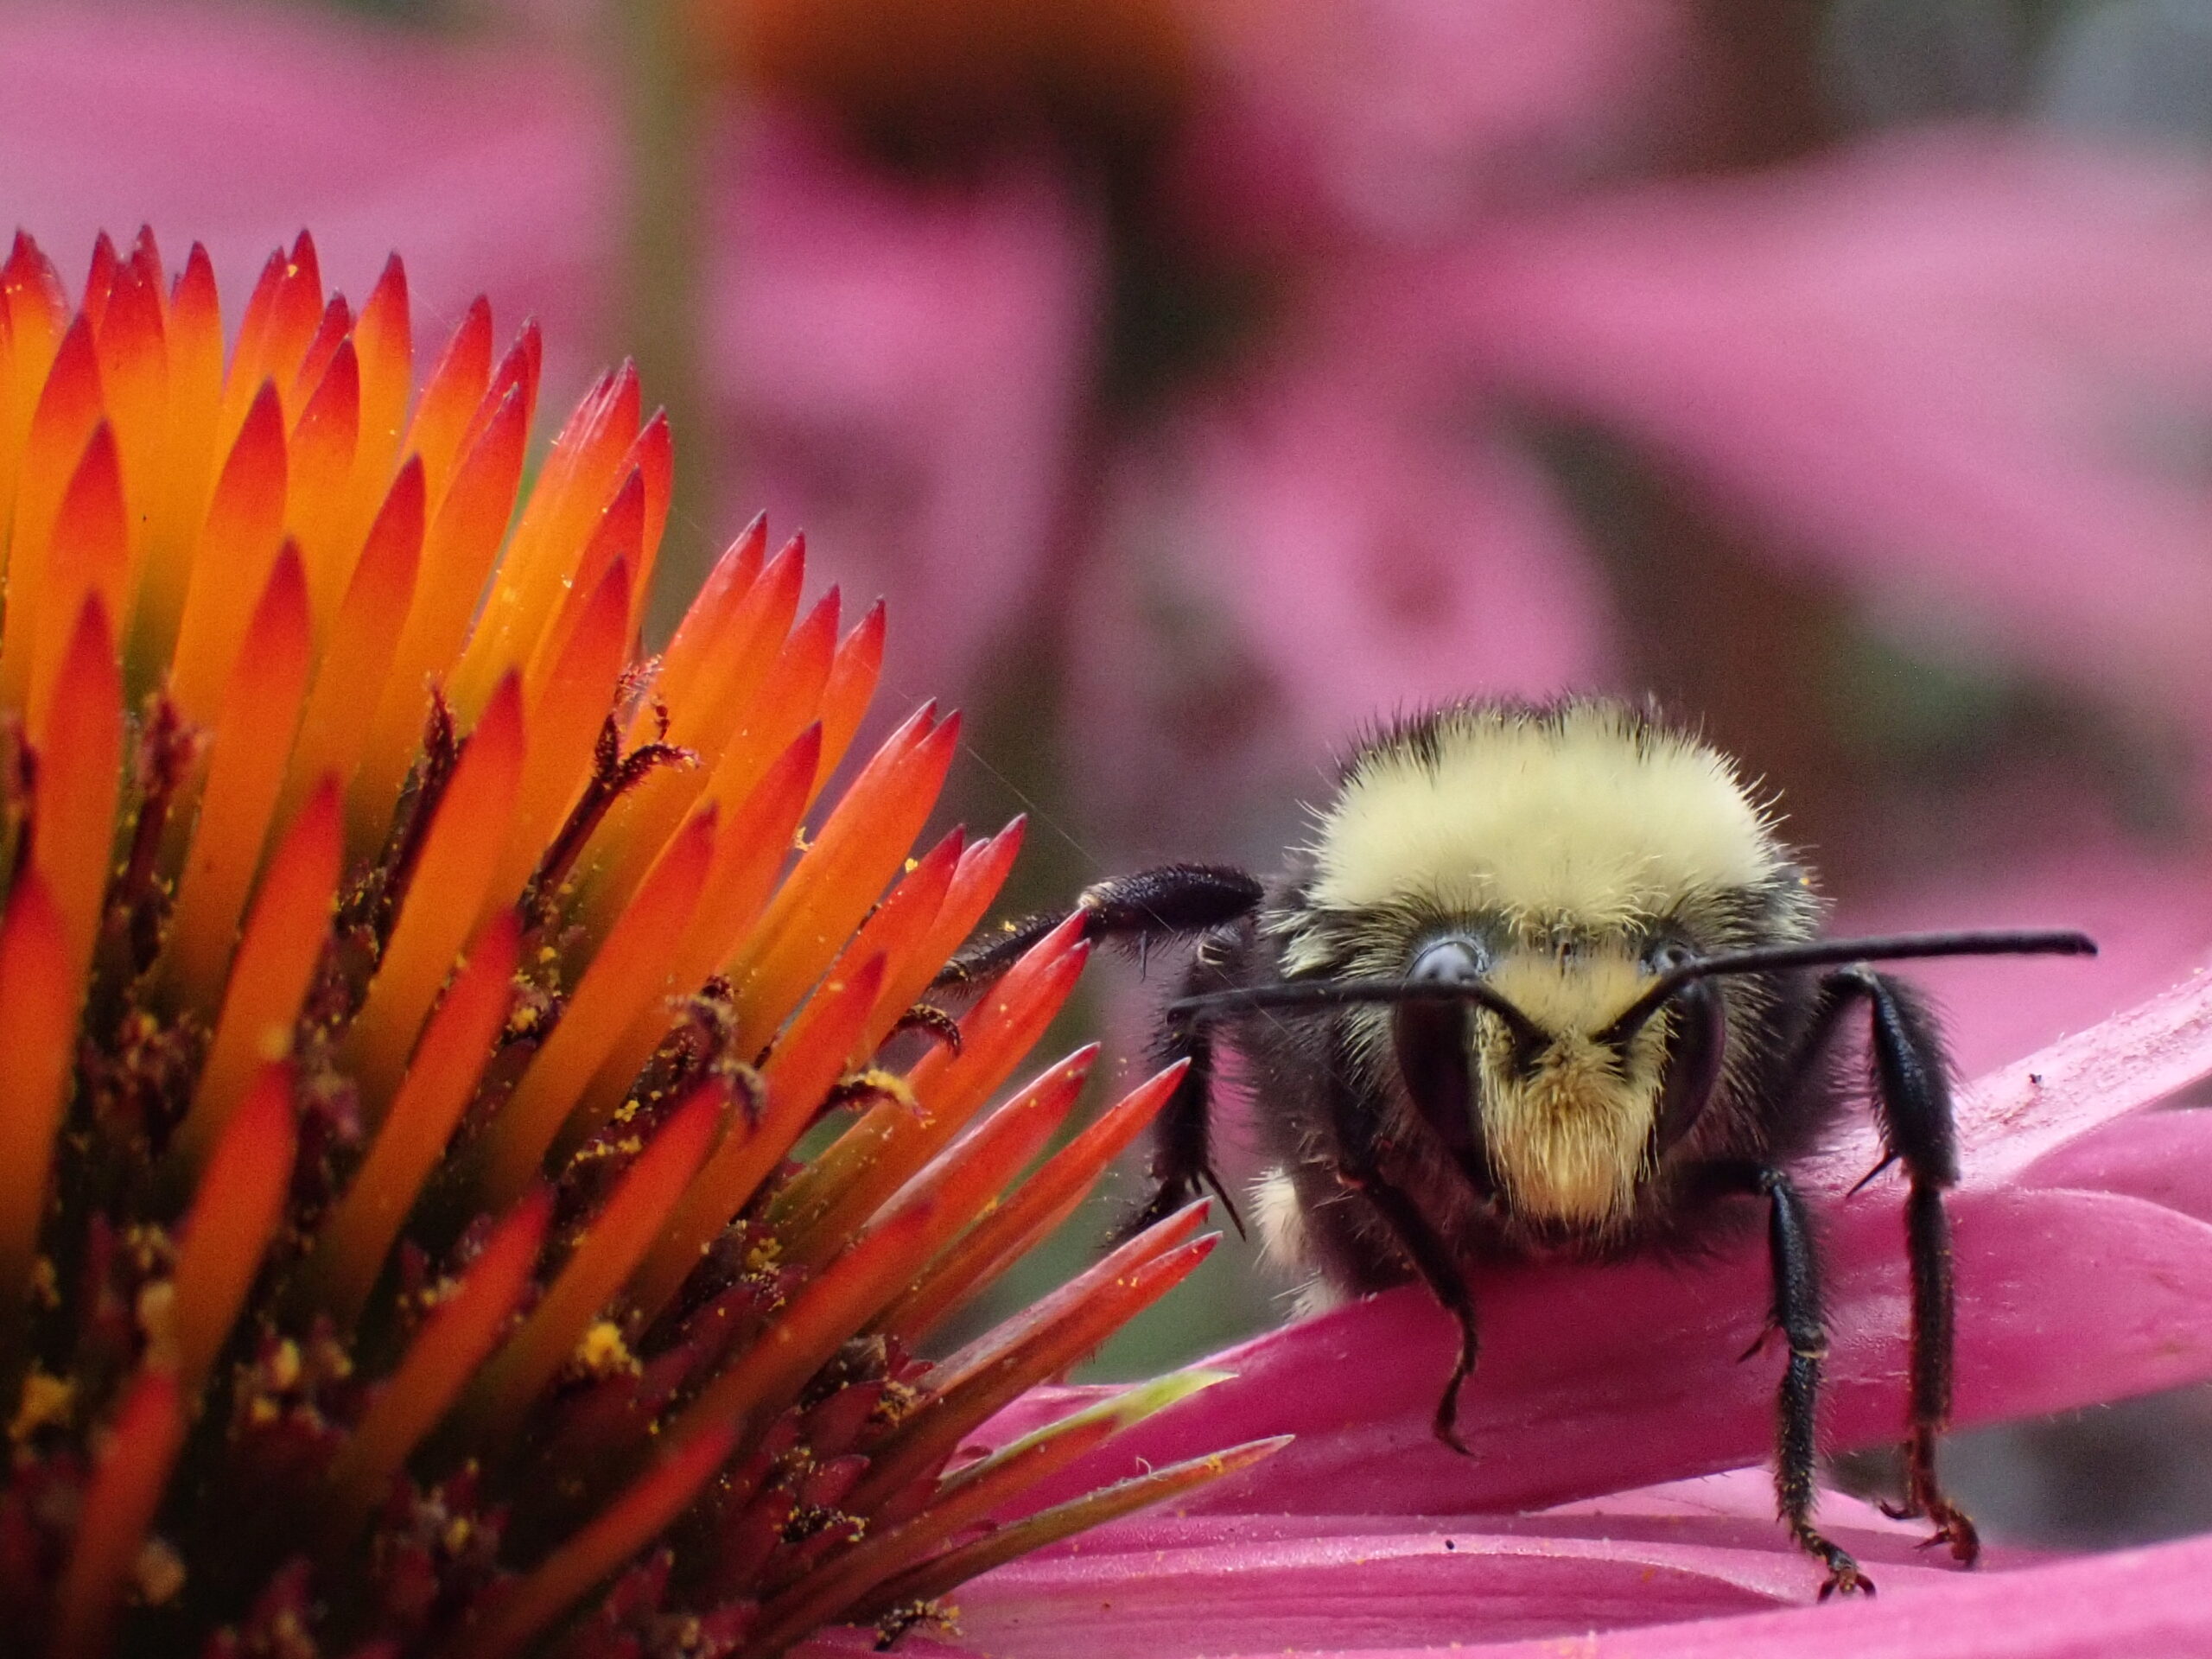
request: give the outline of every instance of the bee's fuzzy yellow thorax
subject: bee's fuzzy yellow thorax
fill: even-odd
[[[1520,917],[1568,912],[1594,926],[1618,925],[1664,912],[1693,894],[1765,883],[1786,863],[1765,811],[1719,750],[1611,703],[1588,701],[1533,711],[1470,704],[1361,752],[1313,844],[1315,905],[1352,909],[1416,900],[1455,912],[1484,911]]]

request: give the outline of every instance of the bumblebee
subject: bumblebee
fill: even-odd
[[[1816,1409],[1827,1343],[1816,1238],[1789,1169],[1858,1099],[1872,1105],[1891,1163],[1904,1166],[1911,1299],[1905,1516],[1923,1516],[1961,1565],[1979,1554],[1974,1526],[1938,1484],[1934,1448],[1950,1410],[1955,1299],[1943,1192],[1958,1179],[1948,1061],[1930,1007],[1911,985],[1868,964],[1916,957],[2094,952],[2080,933],[2007,931],[1823,940],[1824,906],[1804,862],[1778,838],[1776,810],[1717,749],[1651,713],[1606,699],[1452,704],[1380,729],[1352,751],[1311,838],[1270,881],[1231,868],[1177,864],[1096,884],[1078,902],[1090,938],[1197,946],[1163,1024],[1162,1055],[1189,1068],[1154,1125],[1154,1193],[1129,1224],[1141,1228],[1210,1189],[1243,1226],[1212,1164],[1210,1107],[1217,1045],[1234,1047],[1250,1081],[1257,1135],[1274,1166],[1257,1185],[1255,1214],[1268,1254],[1317,1276],[1308,1306],[1412,1281],[1422,1283],[1458,1324],[1459,1348],[1436,1413],[1435,1433],[1457,1449],[1456,1407],[1478,1357],[1477,1288],[1486,1264],[1537,1257],[1605,1260],[1705,1248],[1764,1216],[1773,1284],[1771,1324],[1785,1338],[1776,1471],[1779,1518],[1825,1572],[1821,1597],[1874,1589],[1854,1560],[1814,1524]],[[948,982],[988,981],[1065,918],[1034,916],[969,948],[947,971]]]

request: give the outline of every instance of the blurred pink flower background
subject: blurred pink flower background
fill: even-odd
[[[760,507],[809,531],[822,569],[892,606],[887,686],[972,704],[974,810],[1037,809],[1029,899],[1160,854],[1264,861],[1295,835],[1334,745],[1379,712],[1446,696],[1592,685],[1659,691],[1778,785],[1852,926],[2064,922],[2099,935],[2097,963],[1966,963],[1929,974],[1970,1076],[2152,997],[2212,954],[2212,161],[2158,67],[2189,62],[2137,3],[2055,9],[1854,1],[1787,8],[1646,0],[1140,0],[1084,10],[1138,68],[1075,99],[1065,60],[1047,8],[997,0],[905,6],[669,5],[696,119],[696,271],[663,273],[625,257],[625,222],[649,172],[607,16],[582,1],[408,6],[411,22],[308,4],[28,3],[0,11],[0,204],[51,247],[87,246],[98,228],[202,238],[234,283],[305,222],[340,284],[363,289],[396,245],[433,329],[487,289],[506,327],[536,314],[570,355],[547,365],[547,408],[634,338],[656,283],[696,297],[683,353],[645,365],[648,384],[697,405],[678,428],[690,493],[668,558],[672,606],[709,534]],[[1567,1457],[1561,1388],[1607,1386],[1645,1339],[1606,1311],[1647,1300],[1662,1321],[1707,1306],[1732,1333],[1760,1302],[1742,1262],[1649,1298],[1591,1275],[1585,1325],[1516,1341],[1514,1288],[1486,1295],[1493,1338],[1478,1390],[1503,1437],[1478,1478],[1421,1442],[1428,1363],[1345,1439],[1337,1346],[1441,1341],[1429,1309],[1402,1295],[1261,1343],[1191,1419],[1273,1433],[1242,1407],[1281,1366],[1313,1395],[1306,1440],[1259,1475],[1279,1506],[1307,1456],[1389,1454],[1389,1505],[1421,1523],[1388,1535],[1221,1513],[1137,1524],[1116,1548],[1170,1551],[1205,1584],[1209,1551],[1269,1543],[1282,1581],[1319,1585],[1311,1625],[1276,1627],[1277,1583],[1244,1556],[1249,1605],[1198,1646],[1401,1646],[1745,1611],[1806,1593],[1755,1479],[1628,1492],[1757,1459],[1765,1445],[1764,1372],[1738,1366],[1709,1403],[1726,1427],[1694,1442],[1600,1413]],[[2165,1249],[2199,1300],[2155,1316],[2202,1337],[2212,1201],[2141,1185],[2200,1149],[2193,1114],[2088,1133],[2110,1104],[2084,1097],[2069,1134],[1978,1180],[1964,1320],[1976,1418],[2018,1417],[2198,1379],[2116,1331],[2072,1351],[2110,1361],[2093,1384],[2030,1359],[2038,1339],[2098,1308],[2097,1278],[2062,1246],[2085,1228],[2135,1277]],[[1495,1564],[1512,1616],[1475,1626],[1433,1561],[1440,1516],[1568,1504],[1449,1535]],[[1897,1331],[1895,1239],[1842,1206],[1848,1322]],[[1075,1554],[1001,1574],[970,1599],[979,1630],[1014,1630],[1025,1594],[1063,1610],[1104,1567]],[[2147,1058],[2127,1025],[2102,1033],[2142,1105],[2184,1091],[2212,1058]],[[1840,1446],[1879,1442],[1894,1416],[1874,1354],[1834,1401]],[[1891,1522],[1854,1510],[1885,1587],[1929,1575],[1962,1608],[1994,1592],[1914,1566]],[[1216,1319],[1154,1337],[1180,1352],[1269,1312],[1222,1250]],[[1412,1618],[1366,1643],[1351,1612],[1385,1556]],[[1085,1650],[1163,1653],[1125,1592]],[[1872,1644],[1910,1600],[1802,1628]],[[862,38],[942,13],[950,57]],[[995,42],[986,80],[950,74],[964,28]],[[2043,1308],[1977,1291],[1973,1272],[2054,1287]],[[1133,1052],[1149,1000],[1132,991],[1103,1015]],[[1685,1391],[1711,1383],[1710,1342],[1675,1355]],[[1643,1539],[1566,1570],[1566,1539]]]

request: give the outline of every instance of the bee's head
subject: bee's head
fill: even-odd
[[[1539,709],[1478,704],[1447,709],[1366,744],[1351,760],[1313,847],[1313,949],[1285,950],[1289,970],[1487,988],[1489,1000],[1405,1005],[1357,1020],[1363,1049],[1379,1062],[1386,1021],[1409,1092],[1467,1166],[1517,1216],[1574,1230],[1600,1230],[1626,1217],[1640,1183],[1711,1094],[1725,1055],[1726,1005],[1717,995],[1666,1008],[1630,1032],[1607,1034],[1612,1020],[1675,962],[1719,948],[1810,938],[1821,910],[1773,827],[1770,809],[1715,749],[1614,703],[1570,702]]]

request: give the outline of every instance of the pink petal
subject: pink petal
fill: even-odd
[[[1263,388],[1243,409],[1193,439],[1203,481],[1194,523],[1205,527],[1198,553],[1210,594],[1237,617],[1243,636],[1287,700],[1292,740],[1305,754],[1325,753],[1383,711],[1486,692],[1526,692],[1589,681],[1610,657],[1605,595],[1587,551],[1532,461],[1499,435],[1473,442],[1375,395],[1351,374],[1313,373],[1310,368]]]
[[[1519,1536],[1429,1522],[1411,1529],[1266,1538],[1244,1516],[1222,1541],[1149,1548],[1136,1560],[1119,1554],[1075,1554],[1019,1563],[974,1582],[958,1594],[963,1637],[988,1652],[1010,1659],[1082,1654],[1098,1659],[1152,1659],[1203,1652],[1303,1652],[1347,1646],[1496,1640],[1669,1619],[1707,1618],[1802,1599],[1815,1574],[1779,1553],[1731,1549],[1687,1542],[1634,1542]]]
[[[1770,1484],[1761,1471],[1745,1471],[1525,1516],[1467,1518],[1170,1514],[1142,1516],[989,1574],[958,1592],[963,1638],[1004,1659],[1096,1659],[1233,1651],[1330,1652],[1349,1644],[1499,1642],[1520,1634],[1575,1633],[1654,1621],[1720,1617],[1745,1607],[1802,1603],[1815,1596],[1821,1574],[1773,1523]],[[1853,1499],[1827,1493],[1821,1506],[1826,1528],[1875,1573],[1885,1593],[1938,1584],[1953,1574],[1918,1551],[1919,1533]]]
[[[1174,420],[1161,442],[1137,446],[1123,468],[1109,541],[1123,556],[1095,561],[1091,582],[1074,601],[1072,710],[1084,786],[1097,798],[1092,817],[1146,850],[1207,849],[1239,810],[1281,815],[1314,788],[1317,760],[1389,710],[1480,692],[1536,694],[1592,678],[1611,655],[1605,598],[1588,555],[1533,461],[1499,434],[1471,436],[1363,377],[1354,362],[1307,357],[1259,376],[1238,395]]]
[[[1786,1653],[1793,1659],[2107,1659],[2110,1655],[2193,1655],[2212,1651],[2212,1538],[2200,1538],[2037,1567],[2030,1574],[1946,1575],[1941,1582],[1868,1601],[1615,1633],[1574,1645],[1574,1659],[1729,1659],[1749,1654]],[[1489,1659],[1561,1659],[1556,1640],[1476,1649]],[[1444,1649],[1359,1649],[1337,1648],[1334,1659],[1444,1659]]]
[[[2087,931],[2100,944],[2094,960],[1995,957],[1909,964],[1903,969],[1935,997],[1958,1075],[1973,1078],[2162,993],[2206,960],[2212,935],[2212,877],[2201,856],[2153,856],[2138,849],[2110,846],[2063,851],[1960,879],[1922,882],[1848,906],[1831,930],[1837,934],[1877,934],[1948,928],[2060,925]]]
[[[1500,1270],[1478,1287],[1486,1340],[1483,1366],[1461,1398],[1460,1429],[1476,1455],[1462,1459],[1433,1441],[1429,1423],[1453,1342],[1448,1322],[1423,1292],[1409,1287],[1264,1335],[1209,1361],[1236,1376],[1136,1430],[1066,1479],[1068,1492],[1123,1474],[1139,1457],[1156,1465],[1257,1436],[1290,1432],[1303,1437],[1257,1471],[1198,1497],[1193,1510],[1461,1514],[1536,1506],[1763,1459],[1771,1452],[1777,1364],[1772,1350],[1736,1363],[1760,1333],[1770,1297],[1762,1249],[1751,1241],[1697,1265]],[[1960,1308],[1956,1420],[1964,1425],[2065,1408],[2212,1376],[2212,1226],[2132,1198],[2086,1192],[1974,1192],[1953,1202]],[[1822,1424],[1837,1448],[1894,1440],[1902,1427],[1906,1289],[1897,1195],[1872,1191],[1824,1206],[1834,1340]],[[1025,1420],[1009,1413],[990,1438],[1014,1433]]]
[[[2207,1157],[2206,1114],[2201,1109],[2150,1113],[2119,1121],[2070,1143],[2030,1166],[2019,1178],[2026,1185],[2096,1190],[2129,1195],[2207,1221],[2212,1221],[2212,1157]]]
[[[1424,236],[1570,178],[1627,148],[1664,108],[1691,52],[1678,6],[1662,0],[1339,0],[1287,7],[1233,3],[1185,8],[1211,54],[1217,80],[1198,111],[1204,138],[1191,162],[1211,232],[1224,213],[1274,239],[1325,227],[1356,236]]]
[[[512,41],[471,47],[292,8],[128,3],[98,7],[9,7],[0,28],[0,199],[67,270],[76,266],[103,227],[122,240],[150,222],[174,265],[194,238],[207,243],[235,312],[261,261],[308,223],[333,284],[360,301],[394,248],[404,251],[421,351],[433,354],[474,294],[486,291],[510,323],[536,312],[556,361],[548,368],[549,402],[581,384],[601,314],[595,237],[613,215],[615,182],[604,82],[563,56]]]
[[[1489,1523],[1545,1532],[1565,1531],[1571,1535],[1663,1536],[1693,1528],[1702,1541],[1749,1549],[1777,1549],[1794,1555],[1796,1547],[1777,1529],[1772,1471],[1758,1465],[1607,1493]],[[1824,1529],[1853,1535],[1853,1549],[1866,1561],[1930,1567],[1924,1547],[1929,1529],[1922,1521],[1894,1518],[1875,1503],[1825,1487],[1817,1495],[1816,1512]],[[1983,1564],[2013,1567],[2051,1559],[2045,1552],[1985,1541]],[[1808,1567],[1808,1588],[1816,1586],[1818,1573]],[[1223,1525],[1236,1525],[1236,1516],[1222,1516]],[[1936,1568],[1939,1578],[1953,1571],[1948,1565]]]
[[[2172,447],[2212,406],[2212,178],[2200,167],[2096,156],[2014,135],[1956,133],[1902,137],[1817,163],[1753,178],[1661,185],[1529,221],[1397,294],[1407,352],[1434,361],[1445,315],[1480,372],[1516,391],[1621,427],[1671,454],[1888,607],[1898,626],[1956,644],[1962,628],[2168,715],[2174,696],[2201,699],[2203,640],[2212,637],[2212,505],[2173,466]],[[1351,327],[1372,331],[1391,290],[1371,283],[1351,304]]]
[[[1146,1511],[1030,1559],[1040,1560],[1064,1555],[1145,1554],[1160,1548],[1293,1541],[1427,1529],[1456,1538],[1467,1534],[1469,1519],[1485,1535],[1661,1542],[1689,1540],[1706,1545],[1790,1552],[1795,1548],[1775,1529],[1772,1478],[1765,1470],[1745,1468],[1609,1493],[1526,1513],[1448,1516],[1313,1513],[1273,1515],[1242,1510],[1207,1513]],[[1854,1532],[1855,1541],[1881,1558],[1924,1563],[1915,1553],[1925,1529],[1890,1518],[1876,1506],[1839,1492],[1823,1491],[1819,1510],[1826,1524]]]
[[[886,597],[891,618],[886,685],[944,689],[970,683],[1024,607],[1056,601],[1036,585],[1065,528],[1057,522],[1085,385],[1101,274],[1097,233],[1062,182],[1043,168],[1014,169],[967,188],[904,186],[839,156],[822,136],[765,114],[746,124],[741,176],[732,171],[713,302],[715,360],[738,402],[744,501],[726,504],[732,522],[763,506],[774,524],[800,524],[852,591]]]

